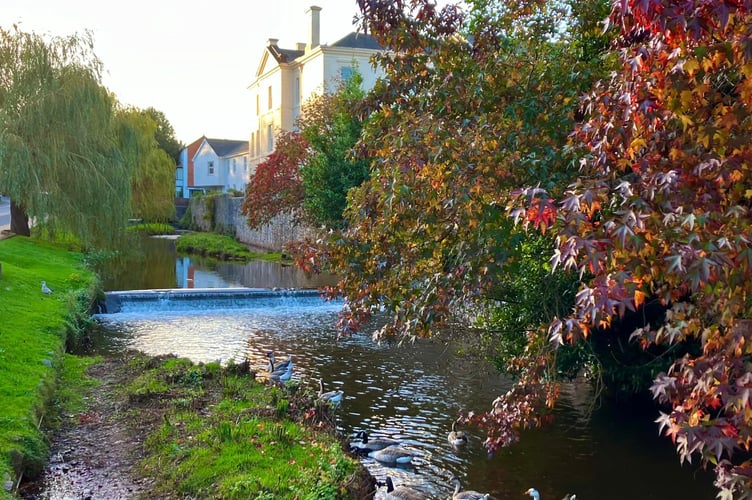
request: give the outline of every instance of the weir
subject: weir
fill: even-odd
[[[114,291],[105,293],[105,299],[99,303],[99,314],[111,314],[146,311],[155,312],[164,311],[227,309],[241,309],[259,307],[290,306],[305,306],[322,304],[326,301],[317,290],[307,289],[228,288],[200,288],[198,289],[161,289]]]

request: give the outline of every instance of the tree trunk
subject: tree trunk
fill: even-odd
[[[11,199],[10,212],[11,220],[10,231],[18,235],[30,236],[30,230],[28,222],[28,216],[23,208],[19,205],[18,205]]]

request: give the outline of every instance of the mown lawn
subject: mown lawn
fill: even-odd
[[[43,434],[38,428],[47,406],[52,401],[65,356],[66,333],[76,328],[76,317],[96,281],[95,275],[84,268],[82,255],[58,246],[27,238],[17,236],[0,241],[0,263],[2,270],[0,277],[0,487],[0,498],[12,498],[5,488],[9,482],[16,483],[20,470],[32,475],[42,469],[46,461],[47,447]],[[41,290],[42,279],[54,292],[46,296]]]

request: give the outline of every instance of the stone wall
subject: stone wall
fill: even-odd
[[[268,224],[258,229],[252,229],[247,226],[245,218],[241,212],[243,197],[215,196],[190,198],[191,217],[193,225],[202,231],[208,232],[212,231],[233,236],[239,241],[263,250],[278,252],[282,251],[285,244],[291,241],[301,240],[306,237],[314,237],[315,233],[314,228],[294,223],[291,215],[280,215],[276,217]],[[206,215],[211,207],[213,213],[210,217]]]

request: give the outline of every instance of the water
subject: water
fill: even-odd
[[[292,266],[273,262],[255,261],[243,263],[220,262],[195,256],[181,256],[176,253],[174,238],[152,237],[134,237],[129,249],[121,253],[117,258],[107,261],[100,272],[103,280],[103,288],[108,291],[123,290],[189,288],[225,288],[230,287],[275,288],[317,288],[336,283],[335,277],[326,275],[309,275]]]
[[[454,450],[445,438],[460,410],[484,411],[495,397],[509,387],[510,381],[490,370],[487,364],[456,355],[450,346],[430,340],[403,346],[373,343],[367,332],[338,340],[333,326],[340,304],[309,297],[297,302],[281,296],[279,300],[264,299],[246,308],[172,310],[132,307],[126,312],[97,316],[102,328],[99,348],[112,351],[131,346],[153,355],[173,353],[201,362],[247,358],[262,372],[268,362],[264,354],[272,349],[280,360],[292,353],[295,364],[294,380],[318,389],[316,378],[323,378],[325,390],[344,389],[345,398],[338,413],[340,431],[349,435],[359,430],[368,430],[371,436],[395,438],[415,454],[414,465],[388,468],[366,457],[362,463],[382,482],[388,474],[397,483],[421,487],[430,498],[448,498],[453,490],[450,477],[457,476],[465,488],[488,492],[498,499],[522,499],[527,488],[536,487],[544,500],[560,499],[566,493],[577,493],[579,499],[711,499],[716,496],[710,475],[690,466],[681,467],[670,441],[657,437],[656,410],[643,412],[633,408],[602,407],[588,419],[591,396],[586,383],[565,386],[554,424],[545,429],[526,432],[521,442],[489,458],[482,446],[483,435],[470,429],[473,437],[465,448]]]

